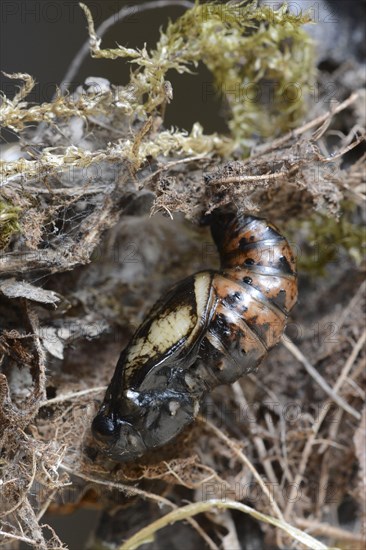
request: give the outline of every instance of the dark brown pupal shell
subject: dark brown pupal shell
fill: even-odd
[[[247,215],[222,214],[213,216],[211,226],[212,234],[220,255],[221,271],[208,270],[196,273],[175,285],[166,295],[155,304],[121,355],[100,409],[93,422],[92,431],[103,453],[118,461],[129,461],[169,442],[196,418],[204,395],[217,385],[230,383],[256,369],[266,354],[280,339],[285,327],[287,317],[297,300],[297,279],[295,261],[289,244],[276,227],[262,219]]]

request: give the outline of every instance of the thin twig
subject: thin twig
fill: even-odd
[[[275,490],[277,499],[283,504],[283,496],[279,490],[279,485],[278,480],[272,466],[272,464],[268,456],[268,453],[262,438],[257,434],[256,424],[249,422],[248,424],[249,430],[253,438],[253,441],[257,450],[258,455],[268,478]],[[245,407],[251,416],[253,418],[253,412],[250,407],[250,406],[246,399],[242,388],[238,380],[232,386],[235,397],[240,405]]]
[[[212,179],[211,183],[216,185],[225,184],[242,183],[276,179],[282,177],[288,176],[290,172],[284,172],[278,171],[280,172],[270,173],[254,176],[256,175],[239,175],[235,176],[223,177],[216,179]]]
[[[38,512],[37,516],[36,517],[37,521],[39,522],[45,513],[47,512],[48,508],[53,501],[57,492],[58,492],[59,488],[60,487],[57,487],[53,489],[41,508]]]
[[[136,8],[141,12],[173,6],[176,6],[188,9],[194,7],[194,3],[184,0],[156,0],[138,4],[125,6],[101,23],[101,25],[96,29],[96,33],[100,39],[111,27],[133,14],[134,16]],[[61,82],[60,87],[61,92],[64,93],[78,72],[84,60],[87,56],[89,52],[89,38],[84,43],[75,56]]]
[[[138,495],[144,498],[152,500],[160,504],[164,504],[175,510],[179,508],[174,503],[162,496],[140,489],[136,487],[110,481],[108,481],[76,471],[63,463],[59,466],[70,474],[90,482],[105,486],[109,488],[114,488],[123,492],[128,495]],[[211,550],[219,550],[217,546],[207,534],[203,530],[194,519],[190,519],[189,522],[192,526],[201,536],[207,543]]]
[[[302,353],[300,350],[287,336],[282,336],[281,342],[286,348],[305,368],[308,373],[336,404],[358,420],[361,418],[361,414],[359,413],[342,398],[325,380]]]
[[[317,126],[321,125],[330,118],[330,119],[336,114],[342,111],[351,105],[357,99],[359,95],[357,92],[353,92],[346,100],[334,107],[334,108],[301,126],[289,132],[283,136],[265,145],[260,147],[260,150],[249,157],[248,162],[264,153],[280,147],[285,143],[290,140],[303,134],[307,131]],[[316,131],[312,138],[315,140],[317,132]]]
[[[366,133],[362,135],[357,137],[356,140],[347,146],[334,153],[327,157],[322,157],[319,159],[323,162],[330,162],[344,155],[348,152],[353,149],[361,143],[365,141],[366,135]]]
[[[208,420],[201,417],[199,417],[200,421],[206,425],[212,431],[232,449],[236,455],[244,465],[248,467],[257,482],[268,499],[272,508],[279,519],[283,521],[283,515],[276,502],[265,484],[262,478],[257,471],[250,461],[245,455],[238,447],[239,446],[228,437],[218,428]]]
[[[241,503],[231,500],[221,501],[223,500],[214,499],[203,502],[199,502],[187,505],[170,512],[139,531],[120,546],[119,550],[133,550],[146,543],[151,541],[157,531],[177,521],[185,520],[200,513],[211,512],[213,508],[224,509],[233,509],[247,514],[254,518],[282,529],[294,539],[299,541],[307,547],[313,550],[327,550],[326,546],[309,535],[297,529],[286,522],[261,513],[250,507]]]
[[[329,440],[335,441],[340,425],[342,417],[344,412],[343,409],[340,408],[335,411],[330,428],[329,427],[328,436]],[[318,452],[319,456],[320,455],[324,453],[328,448],[329,444],[324,443],[319,447]]]
[[[20,536],[15,534],[9,533],[2,530],[0,530],[0,535],[5,537],[8,538],[27,543],[33,545],[31,546],[36,546],[37,544],[38,543],[34,540],[24,536]]]
[[[366,329],[364,331],[358,340],[353,349],[351,354],[346,362],[338,379],[334,387],[335,390],[338,391],[345,381],[353,365],[353,364],[362,348],[366,340]]]
[[[42,401],[39,406],[40,408],[58,403],[78,398],[87,395],[91,393],[98,393],[107,389],[107,386],[100,386],[96,387],[87,389],[63,395],[58,396],[47,400]]]
[[[324,504],[326,501],[328,488],[329,478],[329,461],[328,456],[329,446],[326,447],[327,453],[319,458],[320,473],[317,482],[318,491],[316,491],[315,505],[314,507],[315,519],[321,520]],[[343,414],[342,408],[337,410]],[[316,444],[318,440],[314,440],[314,445]]]
[[[297,474],[293,483],[288,499],[288,503],[285,510],[285,516],[287,519],[291,515],[294,505],[297,500],[297,496],[300,485],[302,481],[304,472],[315,440],[318,432],[329,410],[331,403],[329,399],[322,409],[317,419],[312,426],[312,432],[307,441],[303,451]],[[333,389],[336,392],[338,392],[363,346],[366,340],[366,329],[359,338],[343,368],[341,373],[336,382]]]
[[[330,525],[329,524],[316,522],[312,520],[296,517],[295,522],[300,528],[309,530],[315,534],[328,537],[337,540],[341,540],[350,542],[361,543],[365,542],[364,538],[360,535],[355,534],[344,529]]]
[[[167,468],[168,471],[182,486],[184,486],[186,485],[179,475],[172,469],[167,461],[163,461],[163,462]]]
[[[106,480],[75,470],[64,463],[61,463],[60,466],[63,470],[70,474],[90,482],[94,483],[119,490],[123,492],[128,495],[138,495],[143,497],[157,502],[160,504],[164,504],[172,508],[176,507],[171,501],[157,494],[148,492],[133,486],[126,485],[122,483],[117,483],[110,480]]]

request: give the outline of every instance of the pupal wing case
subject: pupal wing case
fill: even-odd
[[[219,384],[231,383],[257,367],[270,348],[278,342],[284,330],[287,316],[297,299],[297,278],[294,258],[289,244],[276,227],[259,218],[242,215],[216,215],[210,227],[220,255],[221,271],[205,271],[194,274],[176,285],[156,303],[121,355],[101,407],[93,422],[93,432],[102,451],[116,460],[130,460],[166,443],[172,439],[196,417],[203,395]]]

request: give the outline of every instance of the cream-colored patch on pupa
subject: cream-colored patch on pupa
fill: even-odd
[[[195,293],[197,313],[197,317],[200,319],[203,315],[206,309],[210,290],[211,284],[211,277],[209,273],[203,272],[195,275],[194,287]]]
[[[183,306],[156,319],[152,324],[146,338],[141,338],[136,341],[134,345],[129,349],[128,360],[132,361],[139,356],[147,356],[151,357],[155,354],[157,349],[162,354],[184,337],[188,337],[190,333],[193,329],[196,323],[196,315],[192,316],[192,312],[190,306]]]

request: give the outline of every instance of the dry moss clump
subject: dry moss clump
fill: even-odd
[[[29,75],[16,73],[10,76],[23,82],[14,98],[1,97],[0,121],[20,137],[11,154],[1,161],[0,216],[0,472],[0,534],[8,548],[22,541],[36,549],[65,548],[57,533],[43,523],[45,512],[70,512],[80,507],[104,510],[90,547],[114,544],[130,549],[155,536],[155,547],[184,546],[232,549],[254,542],[260,547],[286,548],[296,543],[309,548],[361,548],[365,521],[364,460],[365,391],[362,262],[362,206],[364,199],[364,92],[352,89],[338,102],[312,106],[307,93],[316,75],[313,44],[302,26],[310,17],[291,15],[284,6],[274,10],[247,2],[195,4],[178,19],[167,24],[153,50],[126,48],[102,49],[88,7],[81,5],[87,18],[92,56],[131,62],[131,77],[128,86],[116,86],[101,78],[90,78],[73,92],[59,93],[49,104],[29,105],[26,98],[35,83]],[[120,351],[157,297],[180,278],[202,268],[215,267],[218,261],[207,228],[198,225],[214,208],[233,207],[266,216],[280,225],[298,251],[300,270],[300,304],[289,321],[288,334],[262,365],[260,371],[228,387],[217,388],[208,399],[201,419],[170,446],[133,464],[117,465],[96,454],[89,427]],[[226,97],[230,133],[206,135],[198,123],[189,131],[164,127],[165,105],[174,100],[174,90],[166,79],[168,71],[193,72],[202,61],[212,73],[219,93]],[[189,523],[162,530],[170,522],[185,518]],[[209,508],[226,509],[211,515],[193,517]],[[194,504],[183,508],[184,499]]]

